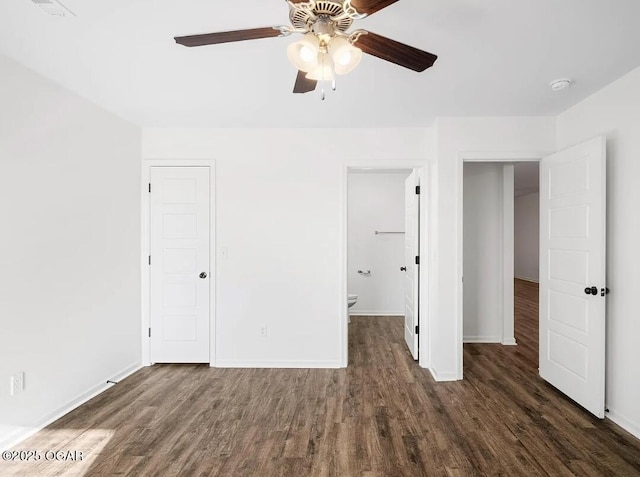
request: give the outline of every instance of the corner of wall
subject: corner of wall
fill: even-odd
[[[436,382],[448,382],[459,381],[463,379],[460,373],[450,372],[438,372],[436,368],[432,366],[432,367],[428,368],[431,375]]]

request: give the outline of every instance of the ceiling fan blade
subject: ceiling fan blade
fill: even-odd
[[[302,71],[298,71],[298,73],[295,84],[294,88],[293,93],[299,93],[301,94],[313,91],[315,90],[317,85],[317,81],[306,78],[306,73]]]
[[[437,59],[436,55],[418,49],[370,32],[366,32],[360,36],[355,45],[365,53],[413,70],[418,72],[422,72],[433,65]]]
[[[364,14],[371,15],[399,1],[400,0],[351,0],[351,4],[359,13]]]
[[[266,27],[262,28],[248,29],[234,31],[203,34],[175,37],[176,43],[189,47],[208,45],[249,40],[283,36],[282,30],[277,27]]]

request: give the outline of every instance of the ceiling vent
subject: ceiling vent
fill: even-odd
[[[70,16],[76,16],[74,13],[57,0],[30,0],[37,6],[50,15],[55,16],[61,17]]]

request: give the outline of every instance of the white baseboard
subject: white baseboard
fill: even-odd
[[[463,339],[463,343],[473,343],[494,344],[502,344],[502,338],[493,336],[464,336]]]
[[[4,437],[0,437],[0,452],[12,448],[67,414],[101,393],[113,385],[106,383],[107,379],[115,381],[119,381],[131,375],[139,370],[143,367],[141,363],[136,363],[119,372],[115,375],[106,378],[99,384],[73,399],[63,406],[37,420],[35,424],[29,427],[22,427]]]
[[[216,362],[216,367],[221,368],[235,368],[280,369],[335,369],[342,368],[340,360],[314,361],[285,361],[263,361],[241,360],[230,360],[218,359]]]
[[[396,312],[398,313],[390,312],[370,311],[364,310],[353,310],[348,312],[350,316],[372,316],[376,317],[399,316],[404,316],[404,312]]]
[[[517,279],[533,283],[539,284],[539,280],[537,279],[530,278],[521,276],[514,276],[515,279]]]
[[[640,425],[631,421],[625,417],[618,414],[614,411],[610,411],[606,415],[606,417],[619,426],[636,437],[636,438],[640,439]]]
[[[502,341],[502,345],[507,346],[517,346],[517,343],[515,338],[510,338]]]
[[[457,373],[447,372],[449,373],[440,373],[434,368],[430,366],[429,370],[431,374],[435,381],[440,382],[445,382],[458,381],[462,379]]]

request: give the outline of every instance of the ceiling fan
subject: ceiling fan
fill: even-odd
[[[335,89],[335,75],[347,74],[358,66],[364,53],[374,56],[418,72],[424,71],[435,63],[437,56],[368,31],[359,29],[351,32],[347,32],[354,22],[377,12],[400,0],[285,0],[289,5],[291,26],[278,26],[175,37],[175,41],[179,44],[190,47],[275,37],[289,36],[294,33],[304,34],[303,39],[288,46],[288,57],[298,70],[293,93],[306,93],[315,90],[319,81],[330,81]]]

